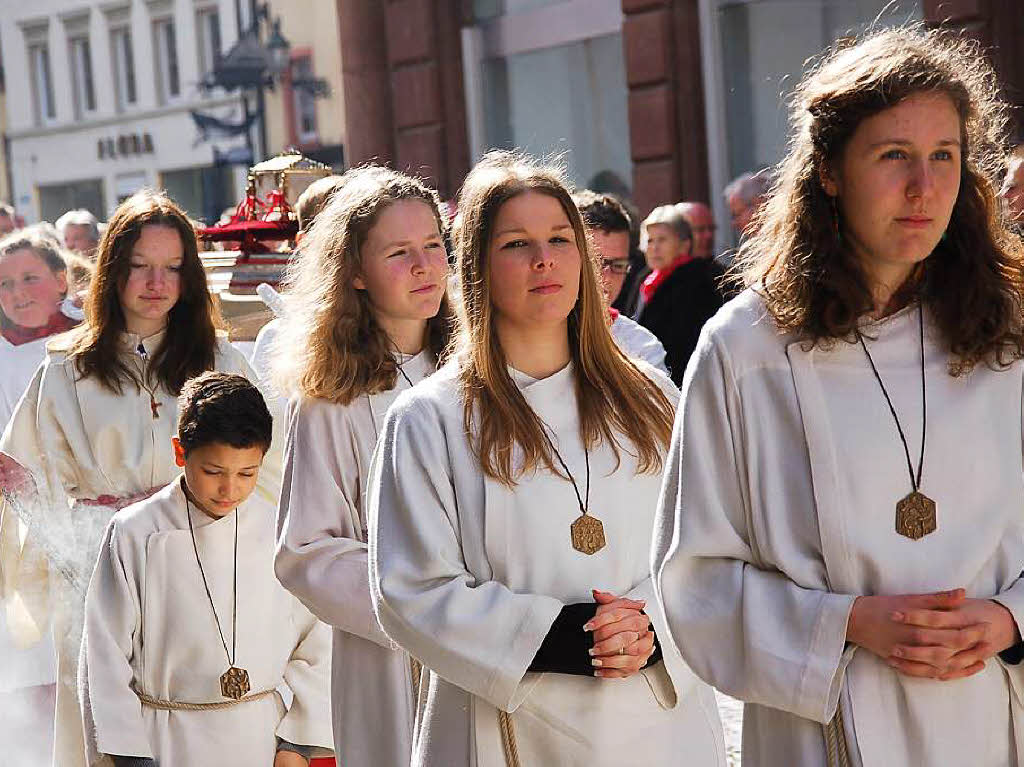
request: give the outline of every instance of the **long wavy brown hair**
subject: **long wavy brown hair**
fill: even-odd
[[[208,289],[206,274],[198,255],[195,230],[185,212],[164,193],[144,189],[125,200],[115,211],[98,245],[96,266],[85,302],[85,322],[73,332],[69,352],[80,376],[94,378],[111,391],[121,395],[125,383],[140,387],[137,370],[127,364],[121,352],[120,334],[127,329],[119,295],[129,276],[132,252],[145,226],[163,226],[176,230],[182,242],[183,256],[180,275],[181,296],[169,312],[164,340],[150,358],[148,384],[160,384],[169,392],[177,396],[186,380],[214,367],[217,343],[216,332],[221,325],[220,315]]]
[[[381,213],[390,205],[401,200],[420,200],[433,211],[440,235],[445,236],[447,218],[441,214],[439,196],[418,179],[374,164],[348,170],[341,186],[317,217],[299,246],[298,256],[289,265],[284,282],[286,310],[281,331],[275,341],[275,378],[283,391],[345,404],[361,396],[394,389],[398,371],[393,343],[377,320],[366,291],[356,289],[353,282],[362,269],[360,251]],[[437,315],[427,321],[427,347],[440,362],[444,356],[453,322],[446,293]]]
[[[845,239],[834,228],[831,199],[822,186],[821,175],[837,167],[843,151],[860,123],[913,94],[932,93],[948,96],[959,113],[961,128],[961,185],[944,238],[916,271],[913,280],[950,350],[952,375],[965,373],[981,362],[999,369],[1024,356],[1022,245],[1002,220],[996,194],[998,176],[1004,155],[1007,107],[999,98],[996,78],[976,43],[938,30],[928,31],[917,24],[871,33],[858,43],[842,42],[826,53],[799,84],[792,102],[790,149],[777,170],[775,186],[753,221],[751,235],[740,248],[735,267],[743,283],[760,291],[773,318],[784,331],[795,331],[810,342],[826,346],[836,339],[853,340],[858,319],[874,308],[870,283]]]
[[[467,177],[462,188],[453,239],[461,294],[457,353],[466,424],[476,441],[475,449],[485,474],[512,487],[520,475],[541,466],[564,476],[556,464],[542,424],[510,376],[496,328],[490,294],[491,280],[488,257],[495,222],[503,203],[528,190],[553,197],[560,203],[572,226],[582,265],[578,299],[568,318],[569,347],[574,367],[582,439],[589,448],[603,441],[619,455],[623,437],[637,457],[642,472],[660,471],[673,426],[673,407],[661,389],[621,352],[609,332],[604,294],[599,285],[598,271],[583,223],[559,168],[542,164],[524,155],[494,150],[483,157]],[[513,466],[513,446],[522,449],[523,464]]]

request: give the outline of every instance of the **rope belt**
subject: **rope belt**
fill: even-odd
[[[142,704],[153,709],[164,710],[199,711],[221,710],[260,699],[275,694],[276,689],[267,689],[244,696],[238,700],[228,699],[223,701],[206,703],[194,703],[165,700],[152,697],[137,690],[133,690]]]

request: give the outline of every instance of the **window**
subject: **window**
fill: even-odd
[[[40,124],[56,119],[56,114],[48,45],[44,43],[38,43],[29,46],[30,69],[33,85],[33,91],[36,124]]]
[[[156,61],[157,89],[161,102],[165,103],[179,96],[181,92],[175,29],[173,19],[163,19],[154,22],[154,45],[156,53]]]
[[[221,56],[221,46],[219,13],[215,8],[199,10],[196,17],[196,27],[200,75],[204,75],[212,71],[218,63]]]
[[[96,107],[90,44],[88,37],[77,37],[69,41],[74,101],[76,116],[80,118],[84,114],[94,112]]]
[[[291,60],[291,80],[293,84],[293,112],[297,138],[300,143],[309,143],[317,141],[318,133],[315,97],[308,87],[302,87],[302,83],[308,83],[314,79],[311,56],[302,56]]]
[[[137,102],[136,82],[132,42],[129,28],[120,28],[111,31],[111,43],[115,88],[118,110],[122,111],[129,106],[133,105]]]

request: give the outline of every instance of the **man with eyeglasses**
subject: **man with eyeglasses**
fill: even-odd
[[[619,200],[611,195],[584,190],[573,196],[585,223],[591,243],[601,266],[600,274],[609,306],[617,298],[630,271],[630,219],[627,210]],[[668,375],[668,370],[665,364],[665,349],[654,334],[614,308],[610,308],[610,330],[619,347],[629,356],[644,360]]]

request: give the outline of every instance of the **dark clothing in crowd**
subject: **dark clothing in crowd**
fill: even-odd
[[[677,387],[681,384],[686,365],[696,345],[701,330],[705,322],[725,303],[720,285],[725,270],[714,259],[694,259],[674,269],[664,282],[658,286],[647,302],[641,304],[636,319],[661,341],[666,351],[666,364]]]

